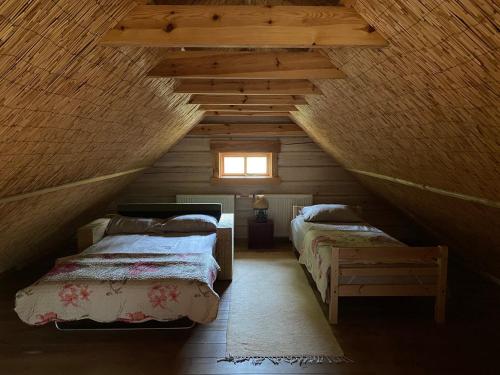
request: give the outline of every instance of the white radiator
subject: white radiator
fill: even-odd
[[[235,195],[176,195],[176,203],[222,203],[222,213],[234,213],[235,205]]]
[[[274,233],[275,237],[289,237],[290,228],[290,224],[292,217],[292,205],[298,205],[303,206],[312,205],[313,201],[313,196],[304,194],[266,194],[265,196],[269,203],[269,208],[268,213],[269,217],[273,219],[274,223]]]

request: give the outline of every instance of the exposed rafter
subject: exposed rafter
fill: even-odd
[[[181,79],[174,92],[178,93],[201,94],[228,95],[297,95],[322,95],[321,91],[311,82],[307,80],[253,80],[251,79],[241,80],[221,79],[223,80],[199,79]]]
[[[199,109],[202,110],[209,111],[230,112],[235,111],[250,112],[282,112],[297,111],[297,107],[290,105],[200,105]]]
[[[200,124],[192,129],[189,134],[190,135],[229,136],[246,136],[250,135],[263,136],[305,136],[306,133],[296,124],[291,123],[289,124]]]
[[[101,44],[115,46],[172,47],[250,47],[254,48],[269,47],[302,48],[352,46],[366,46],[381,47],[386,45],[384,38],[378,33],[352,8],[340,6],[305,6],[189,5],[138,5],[101,39]]]
[[[329,58],[318,51],[309,51],[291,52],[287,51],[269,52],[264,52],[190,51],[171,53],[166,58],[147,73],[149,77],[205,78],[264,79],[334,79],[345,78],[344,74],[332,64]]]
[[[191,104],[201,104],[224,105],[306,105],[307,102],[304,96],[290,95],[216,95],[197,95],[192,96],[189,102]]]
[[[257,117],[261,116],[270,117],[289,117],[290,113],[288,112],[267,112],[245,111],[205,111],[204,115],[205,117],[212,116],[224,117],[225,116],[230,117],[234,116]]]

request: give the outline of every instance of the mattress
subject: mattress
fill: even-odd
[[[196,322],[207,323],[216,318],[219,304],[219,297],[212,287],[219,267],[212,255],[215,250],[216,234],[172,234],[167,236],[133,235],[108,236],[76,256],[64,258],[58,261],[54,269],[35,283],[17,293],[15,310],[21,319],[28,324],[37,325],[48,323],[52,321],[72,321],[82,319],[89,319],[99,322],[123,321],[128,322],[142,322],[150,320],[168,321],[186,317]]]
[[[305,265],[316,285],[324,302],[329,302],[329,289],[331,266],[332,247],[368,247],[407,246],[379,229],[367,224],[346,224],[306,223],[299,214],[292,225],[294,245],[300,252],[299,262]],[[418,283],[427,284],[435,282],[435,278],[431,276],[376,276],[372,277],[350,276],[341,276],[340,284],[414,284]],[[340,258],[340,263],[346,263]],[[371,264],[365,264],[368,268]]]

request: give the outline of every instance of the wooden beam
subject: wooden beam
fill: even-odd
[[[271,52],[251,52],[201,51],[187,51],[183,52],[174,52],[148,72],[149,77],[203,78],[265,79],[334,79],[345,78],[345,74],[333,65],[328,57],[317,51],[311,51],[289,52],[285,51]]]
[[[298,125],[294,124],[199,124],[188,133],[188,135],[198,135],[221,136],[249,136],[253,135],[260,136],[305,136],[306,134]]]
[[[273,117],[289,117],[290,113],[288,112],[266,112],[244,111],[205,111],[204,115],[205,117],[210,116],[217,116],[221,117],[226,116],[239,116],[256,117],[260,116]]]
[[[436,296],[436,287],[433,283],[429,285],[425,284],[386,284],[388,285],[380,284],[345,284],[339,286],[339,296]]]
[[[290,95],[201,95],[197,94],[192,96],[189,102],[191,104],[201,104],[224,105],[306,105],[308,104],[304,96]]]
[[[202,110],[208,111],[231,112],[235,111],[248,112],[248,111],[255,112],[281,112],[298,111],[297,107],[290,105],[236,105],[200,105],[199,109]]]
[[[174,90],[175,93],[204,94],[231,95],[300,95],[322,95],[321,91],[311,82],[307,80],[239,80],[222,79],[220,80],[200,79],[182,79]]]
[[[340,6],[294,6],[202,5],[138,5],[101,39],[101,44],[112,46],[173,47],[199,47],[304,48],[360,46],[382,47],[388,45],[383,37],[378,33],[352,8]]]

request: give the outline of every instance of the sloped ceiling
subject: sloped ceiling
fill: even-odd
[[[301,109],[295,118],[319,144],[354,173],[367,186],[395,203],[440,234],[444,241],[454,245],[474,265],[500,276],[500,214],[497,204],[500,199],[498,81],[498,30],[494,23],[498,11],[493,0],[420,1],[408,0],[342,1],[356,8],[389,42],[390,47],[382,49],[337,49],[328,51],[329,58],[349,76],[346,80],[316,82],[326,95],[309,99],[310,105]],[[144,78],[146,72],[161,59],[159,50],[98,47],[100,36],[133,7],[133,1],[32,1],[6,0],[0,4],[0,231],[0,271],[43,252],[56,236],[73,232],[75,227],[136,176],[140,168],[149,165],[200,119],[193,106],[185,105],[187,97],[172,94],[172,80],[149,80]],[[333,4],[337,1],[208,1],[157,1],[161,3],[262,4]],[[432,193],[423,186],[442,189]]]
[[[130,0],[102,1],[30,1],[9,0],[0,2],[0,261],[0,272],[24,261],[29,257],[40,255],[56,242],[46,240],[74,234],[74,228],[137,175],[137,170],[150,164],[200,119],[195,106],[185,105],[188,97],[173,94],[173,80],[149,80],[144,78],[147,71],[161,60],[161,51],[149,49],[116,49],[96,46],[100,36],[136,5]]]
[[[328,51],[330,58],[349,78],[345,80],[315,82],[327,96],[309,99],[311,106],[303,108],[296,118],[311,136],[356,175],[365,185],[401,207],[440,236],[442,240],[461,252],[469,264],[500,277],[500,134],[498,41],[498,4],[493,1],[458,0],[454,1],[378,1],[355,1],[354,8],[388,40],[390,47],[382,49],[338,49]]]

